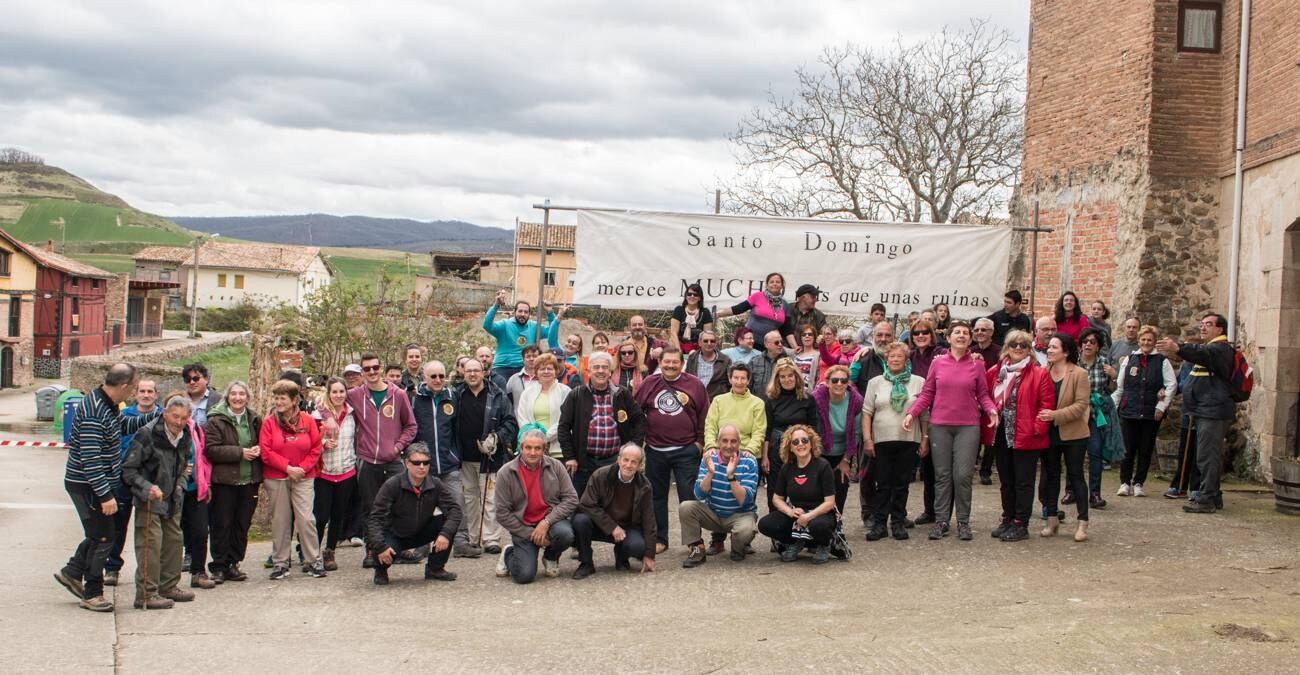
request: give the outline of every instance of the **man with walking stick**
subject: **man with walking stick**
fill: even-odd
[[[470,540],[466,548],[457,547],[455,554],[459,557],[478,557],[484,551],[494,555],[500,552],[501,531],[493,509],[491,475],[509,459],[509,449],[514,441],[518,427],[509,399],[504,391],[488,380],[484,367],[476,358],[464,363],[464,382],[455,391],[457,445],[461,453],[461,483],[466,514],[465,523]]]

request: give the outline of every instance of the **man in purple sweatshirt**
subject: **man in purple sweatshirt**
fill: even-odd
[[[417,426],[408,397],[400,387],[385,381],[383,375],[383,363],[377,355],[367,352],[359,359],[365,383],[348,391],[346,400],[355,421],[355,451],[358,462],[357,478],[364,517],[368,522],[370,511],[379,488],[391,477],[404,471],[399,453],[415,438]],[[363,567],[374,567],[373,553],[368,545]],[[374,539],[367,535],[366,541]]]
[[[701,455],[701,446],[710,399],[702,380],[683,371],[684,357],[679,347],[664,347],[659,359],[659,372],[646,378],[637,389],[634,400],[646,415],[646,473],[651,485],[653,506],[656,522],[656,552],[663,552],[668,547],[668,492],[671,479],[676,481],[679,502],[694,500],[694,484]]]

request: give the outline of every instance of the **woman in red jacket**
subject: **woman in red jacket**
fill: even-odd
[[[272,386],[274,412],[263,421],[259,436],[265,491],[270,502],[273,542],[271,580],[287,579],[290,572],[291,539],[295,525],[306,568],[313,577],[325,577],[326,573],[319,555],[319,540],[313,513],[314,495],[313,485],[322,451],[322,440],[316,421],[307,413],[300,410],[298,404],[301,393],[298,385],[288,380],[280,380]]]
[[[1007,542],[1020,541],[1028,538],[1027,524],[1032,508],[1034,482],[1039,456],[1049,445],[1050,422],[1039,421],[1039,411],[1056,409],[1055,390],[1048,373],[1031,358],[1032,338],[1028,332],[1013,330],[1005,337],[1001,360],[987,370],[988,387],[999,412],[999,424],[996,430],[984,425],[982,442],[994,450],[999,477],[1002,506],[1001,524],[993,530],[992,536]]]

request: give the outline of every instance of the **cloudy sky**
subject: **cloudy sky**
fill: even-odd
[[[771,90],[790,92],[795,67],[812,63],[827,45],[885,45],[896,35],[918,37],[983,16],[1011,30],[1023,43],[1028,29],[1027,0],[734,1],[625,3],[604,1],[532,2],[307,1],[128,2],[0,0],[0,142],[34,152],[143,209],[167,215],[241,215],[314,212],[457,220],[504,227],[539,216],[529,206],[547,197],[558,203],[692,211],[707,210],[718,177],[729,176],[733,162],[726,136]]]

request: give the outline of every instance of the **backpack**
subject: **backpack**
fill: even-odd
[[[1253,369],[1249,364],[1242,352],[1237,347],[1232,347],[1233,353],[1231,369],[1227,379],[1231,399],[1235,402],[1244,402],[1250,399],[1254,384]]]

